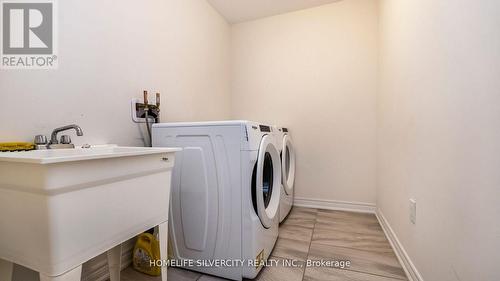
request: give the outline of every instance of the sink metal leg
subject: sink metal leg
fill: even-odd
[[[59,276],[47,276],[41,273],[40,274],[40,281],[80,281],[81,279],[82,266],[81,265],[76,268]]]
[[[110,275],[110,281],[120,281],[121,264],[122,252],[122,248],[121,244],[107,251],[107,258]]]
[[[160,224],[158,227],[158,232],[160,247],[160,256],[163,261],[168,260],[168,222],[167,222]],[[161,269],[161,273],[162,281],[167,281],[167,266],[163,266]]]
[[[13,265],[15,265],[11,262],[4,260],[0,259],[0,280],[12,281]]]

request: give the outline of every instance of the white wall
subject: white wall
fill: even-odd
[[[142,138],[137,125],[131,122],[130,111],[130,101],[133,97],[142,98],[142,89],[162,92],[162,121],[227,119],[230,115],[229,92],[229,25],[206,1],[192,0],[153,0],[142,3],[135,1],[82,1],[59,1],[59,69],[42,71],[0,70],[0,141],[31,141],[34,134],[49,134],[53,128],[66,124],[75,123],[81,126],[86,134],[79,139],[73,134],[76,143],[115,143],[125,145],[143,145]]]
[[[142,136],[138,126],[131,121],[130,100],[135,97],[142,98],[142,89],[162,92],[162,121],[180,121],[226,119],[230,117],[229,76],[229,25],[206,1],[194,0],[169,0],[129,1],[93,0],[89,1],[65,0],[59,2],[59,69],[47,71],[0,70],[0,141],[31,141],[35,134],[49,134],[53,128],[72,123],[80,125],[86,134],[82,137],[77,137],[71,132],[75,143],[114,143],[124,145],[143,145]],[[31,272],[16,266],[15,279],[25,281],[39,279]],[[85,274],[104,264],[102,257],[85,266]]]
[[[378,177],[377,203],[425,281],[480,280],[500,280],[499,262],[500,258],[500,205],[498,201],[500,197],[500,55],[500,2],[493,0],[476,1],[450,0],[435,1],[381,0],[381,30],[381,61],[379,102]],[[417,199],[417,222],[414,226],[409,222],[408,205],[409,198]]]
[[[300,11],[233,25],[231,38],[232,60],[232,113],[234,118],[270,122],[290,128],[297,152],[296,196],[307,198],[375,203],[376,111],[377,33],[377,2],[373,0],[349,0]]]

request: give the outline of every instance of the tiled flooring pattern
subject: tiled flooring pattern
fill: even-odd
[[[407,280],[399,263],[376,218],[373,214],[368,214],[294,207],[288,218],[280,227],[279,238],[271,255],[271,259],[277,260],[290,259],[296,260],[302,266],[308,260],[318,261],[323,260],[349,260],[351,264],[350,268],[342,269],[331,267],[308,267],[304,266],[292,267],[275,266],[264,268],[255,280],[260,281],[376,281],[388,281]],[[223,279],[176,268],[169,268],[168,281],[222,281]],[[162,279],[148,277],[136,272],[131,267],[122,272],[122,281],[158,281]]]

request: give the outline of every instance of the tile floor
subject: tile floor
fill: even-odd
[[[305,264],[306,260],[351,260],[351,266],[345,270],[331,267],[307,267],[303,266],[291,267],[276,266],[264,268],[255,280],[263,281],[385,281],[408,280],[380,226],[375,215],[349,212],[294,207],[288,218],[280,227],[279,238],[271,255],[271,259],[279,261],[286,259],[294,259],[301,265]],[[168,281],[223,281],[223,279],[176,268],[169,268]],[[138,273],[131,268],[127,268],[122,274],[122,281],[160,281],[160,277],[152,278]]]

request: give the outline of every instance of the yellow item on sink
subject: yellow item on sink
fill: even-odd
[[[22,142],[11,142],[9,143],[0,143],[0,152],[7,152],[20,151],[24,151],[33,150],[34,148],[34,144],[30,143]]]
[[[144,233],[139,235],[135,246],[133,252],[133,266],[137,271],[153,276],[161,276],[161,267],[150,264],[150,261],[155,261],[160,260],[160,251],[159,242],[152,234],[148,233]]]

